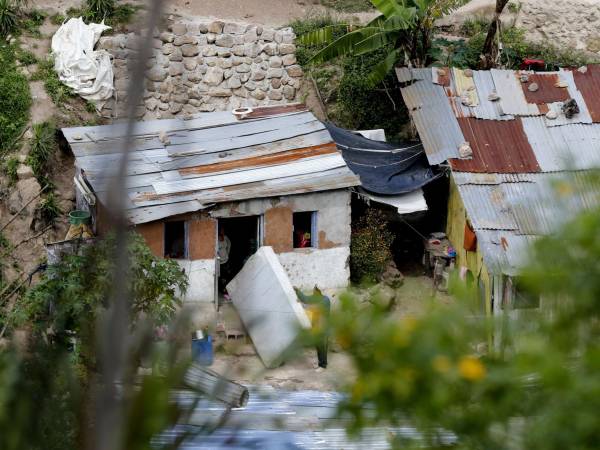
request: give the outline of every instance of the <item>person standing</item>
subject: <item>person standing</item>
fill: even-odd
[[[299,288],[295,287],[294,288],[299,300],[304,304],[306,308],[311,310],[311,322],[313,327],[319,335],[319,341],[316,346],[318,362],[318,369],[327,369],[328,360],[327,356],[328,350],[329,320],[331,305],[330,299],[322,293],[320,289],[315,285],[313,290],[313,294],[309,296],[305,295]]]
[[[221,291],[224,292],[225,291],[225,287],[228,281],[229,273],[229,258],[231,247],[231,241],[225,234],[224,228],[220,226],[218,233],[218,247],[219,269],[219,278]]]

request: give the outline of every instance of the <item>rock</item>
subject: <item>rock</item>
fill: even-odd
[[[180,94],[175,94],[171,96],[171,99],[173,102],[185,104],[189,99],[189,97],[187,93],[178,93]]]
[[[184,61],[183,63],[186,70],[191,71],[192,71],[197,67],[198,63],[196,59],[192,58],[188,59],[184,59]]]
[[[290,54],[294,54],[296,50],[296,46],[293,44],[280,44],[279,47],[279,53],[282,55]]]
[[[278,52],[277,44],[271,43],[267,44],[263,47],[263,52],[270,56],[276,55]]]
[[[199,33],[206,34],[208,31],[208,24],[204,23],[198,23],[198,29]]]
[[[219,68],[214,67],[210,67],[207,71],[204,77],[204,82],[212,86],[218,86],[223,80],[223,70]]]
[[[397,268],[394,261],[390,261],[386,268],[381,276],[381,281],[387,285],[395,289],[399,288],[402,285],[404,278],[401,272]]]
[[[171,43],[165,43],[162,47],[162,53],[165,55],[169,55],[175,50],[175,46]]]
[[[263,29],[263,27],[259,25],[256,28],[257,35],[262,35]]]
[[[258,100],[264,100],[266,97],[266,93],[259,89],[253,90],[255,91],[250,92],[250,96]]]
[[[175,48],[171,54],[169,56],[169,61],[180,62],[183,60],[183,56],[181,51],[180,48],[176,47]]]
[[[217,56],[220,58],[227,58],[231,57],[231,49],[227,48],[219,48],[217,51]]]
[[[288,66],[296,64],[297,60],[295,54],[287,54],[282,57],[282,62],[284,66]]]
[[[266,42],[270,42],[274,40],[274,34],[275,34],[274,30],[270,29],[263,29],[262,33],[261,34],[261,39]]]
[[[159,38],[162,42],[167,43],[172,43],[174,40],[174,36],[172,33],[164,32],[160,34]]]
[[[266,78],[266,74],[265,72],[261,70],[258,70],[254,72],[252,76],[252,80],[256,81],[260,81]]]
[[[269,60],[269,64],[271,68],[278,68],[282,67],[283,63],[282,58],[278,56],[272,56]]]
[[[251,69],[249,65],[245,64],[240,64],[235,68],[236,72],[241,73],[246,73],[250,72]]]
[[[217,49],[213,46],[208,46],[203,49],[203,56],[208,57],[216,56],[217,52]]]
[[[260,44],[256,43],[248,44],[244,44],[243,50],[244,48],[244,50],[243,54],[248,57],[255,58],[260,54],[262,50],[262,46]]]
[[[153,98],[148,98],[144,103],[147,110],[152,111],[156,110],[157,106],[158,106],[159,102],[157,99]]]
[[[220,21],[214,21],[210,23],[209,23],[207,27],[208,32],[210,33],[219,34],[223,32],[224,24],[225,26],[224,22]]]
[[[169,70],[169,75],[172,76],[176,76],[181,75],[184,71],[184,67],[183,63],[177,62],[170,65]]]
[[[224,72],[224,79],[226,80],[230,78],[234,73],[232,69],[226,69]]]
[[[183,104],[175,103],[171,103],[169,108],[169,112],[173,114],[176,114],[182,110],[183,106]]]
[[[256,32],[256,28],[251,28],[245,33],[243,39],[245,44],[246,43],[254,43],[258,40],[258,36]]]
[[[216,35],[213,33],[209,33],[206,35],[207,43],[210,44],[214,44],[216,39]]]
[[[227,84],[228,88],[235,89],[240,88],[242,84],[239,77],[237,76],[233,76],[228,80]]]
[[[248,97],[248,93],[246,89],[243,87],[236,89],[233,90],[233,94],[238,97],[246,98]]]
[[[146,77],[152,81],[158,82],[163,81],[167,78],[168,74],[167,70],[164,68],[159,67],[155,67],[146,72]]]
[[[283,87],[283,96],[288,100],[292,100],[295,98],[296,92],[295,88],[291,86],[287,85]]]
[[[20,164],[17,169],[17,178],[20,180],[24,180],[35,177],[32,168],[29,166],[24,164]]]
[[[216,107],[214,106],[216,105],[210,104],[205,103],[201,105],[199,109],[202,112],[211,112],[215,111]]]
[[[180,23],[176,23],[171,26],[171,29],[173,33],[177,36],[181,36],[185,34],[187,32],[187,28],[186,24]]]
[[[257,84],[253,81],[247,81],[244,86],[247,90],[251,91],[256,89],[257,88]]]
[[[232,67],[233,63],[231,58],[226,58],[228,59],[222,59],[218,60],[217,64],[218,66],[219,67],[223,69],[228,69]]]
[[[20,180],[16,183],[15,188],[11,193],[8,199],[7,205],[10,213],[15,214],[22,208],[32,199],[38,194],[41,188],[36,179],[32,177],[24,180]],[[39,196],[37,199],[32,201],[25,209],[26,214],[31,215],[34,213],[40,202]]]
[[[245,52],[245,46],[243,45],[234,45],[232,49],[233,56],[234,55],[239,56],[244,56]]]
[[[275,78],[271,79],[271,86],[275,89],[276,89],[280,88],[282,83],[280,78]]]
[[[274,41],[279,44],[283,42],[283,31],[281,30],[277,30],[274,34]]]
[[[268,94],[269,99],[274,100],[282,100],[283,97],[282,92],[281,90],[277,89],[272,89],[274,90],[270,90]]]
[[[303,71],[300,65],[292,65],[286,68],[287,74],[291,77],[300,77],[303,75]]]
[[[232,93],[230,89],[218,87],[217,88],[213,88],[209,90],[209,95],[213,97],[231,97]]]
[[[158,109],[162,111],[165,111],[169,109],[169,105],[170,104],[161,102],[161,103],[158,104]]]
[[[188,35],[183,35],[185,36],[178,36],[174,39],[173,44],[176,46],[180,46],[188,44],[198,44],[197,39],[192,36]]]
[[[279,68],[270,68],[267,72],[267,78],[279,78],[283,77],[283,69]]]
[[[229,47],[229,48],[233,47],[234,43],[234,41],[233,36],[232,36],[228,34],[222,34],[224,35],[219,35],[216,37],[215,44],[220,47]]]
[[[181,48],[181,52],[184,57],[192,57],[197,55],[200,53],[200,49],[197,45],[189,44],[183,44]]]
[[[199,100],[203,98],[204,96],[208,91],[208,87],[202,84],[197,84],[188,91],[189,98]]]

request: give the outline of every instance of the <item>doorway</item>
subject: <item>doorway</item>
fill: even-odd
[[[235,276],[242,268],[250,256],[252,256],[262,244],[262,216],[244,216],[246,217],[224,218],[218,218],[218,235],[217,246],[220,262],[217,273],[218,281],[219,299],[225,292],[225,287]]]

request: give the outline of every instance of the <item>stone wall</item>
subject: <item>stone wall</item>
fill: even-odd
[[[296,61],[293,29],[289,28],[276,30],[262,26],[220,21],[200,22],[174,22],[169,25],[167,31],[156,32],[152,41],[153,55],[147,65],[143,106],[139,105],[137,115],[144,120],[188,115],[197,113],[231,109],[241,106],[252,106],[293,102],[297,99],[303,73]],[[140,39],[132,33],[100,38],[99,47],[108,50],[113,56],[116,96],[102,111],[104,116],[117,117],[122,113],[127,97],[129,82],[128,66],[134,61],[140,47]]]

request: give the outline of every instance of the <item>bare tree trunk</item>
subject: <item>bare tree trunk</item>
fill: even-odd
[[[494,18],[490,25],[482,51],[482,59],[480,63],[480,68],[487,69],[494,67],[496,58],[498,53],[498,47],[495,39],[499,29],[500,16],[504,8],[509,0],[496,0],[496,5]]]

